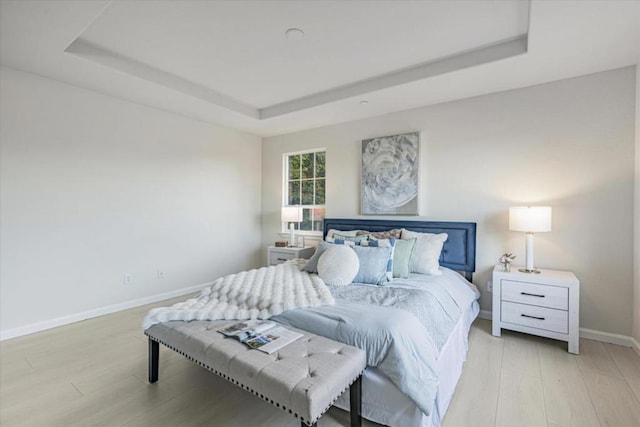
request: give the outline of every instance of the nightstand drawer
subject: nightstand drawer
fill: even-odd
[[[502,280],[501,292],[502,291],[501,297],[502,301],[507,301],[545,307],[563,310],[568,310],[568,289],[565,287],[558,287],[539,284],[506,280]]]
[[[294,252],[280,252],[273,250],[269,253],[269,264],[271,265],[280,264],[286,261],[296,258],[296,253]]]
[[[501,321],[503,322],[526,326],[565,334],[568,333],[568,311],[547,308],[509,302],[502,302],[501,313]]]

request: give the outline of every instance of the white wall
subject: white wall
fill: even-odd
[[[640,53],[639,55],[639,61],[636,67],[636,122],[635,145],[635,188],[634,225],[635,234],[634,242],[634,291],[633,304],[634,310],[633,335],[636,340],[640,342]]]
[[[359,213],[360,157],[361,139],[421,130],[421,212],[424,219],[478,222],[477,270],[473,281],[482,286],[482,308],[491,310],[490,295],[483,291],[493,265],[504,251],[513,251],[521,263],[524,257],[525,235],[508,231],[508,207],[524,203],[552,205],[554,209],[553,232],[536,235],[536,265],[541,267],[573,270],[581,281],[581,327],[630,336],[632,327],[633,214],[635,69],[627,68],[552,83],[433,106],[281,136],[266,138],[263,142],[263,245],[271,243],[280,229],[279,208],[281,201],[282,153],[317,147],[327,147],[327,216],[332,217],[357,217]]]
[[[3,332],[70,315],[205,283],[221,275],[259,265],[262,249],[258,237],[260,232],[261,138],[112,98],[62,83],[2,67],[0,77],[1,208],[0,257],[0,327]],[[124,273],[132,274],[132,284],[123,284]],[[165,279],[157,279],[157,269],[164,270]]]

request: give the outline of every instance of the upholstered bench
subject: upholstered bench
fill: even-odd
[[[158,381],[159,355],[159,342],[209,370],[300,419],[302,425],[316,426],[317,421],[346,389],[350,388],[351,426],[361,426],[361,376],[366,366],[366,356],[363,350],[293,328],[289,328],[305,335],[301,338],[270,355],[257,350],[253,350],[233,338],[226,337],[217,331],[238,321],[220,320],[216,321],[174,321],[156,324],[148,328],[145,333],[149,338],[149,383]]]

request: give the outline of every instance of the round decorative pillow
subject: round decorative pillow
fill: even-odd
[[[318,261],[318,275],[327,285],[342,286],[350,284],[357,274],[359,269],[359,259],[355,251],[348,246],[336,245],[327,249],[320,257]]]

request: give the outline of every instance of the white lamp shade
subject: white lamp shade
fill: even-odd
[[[301,222],[303,218],[302,217],[302,209],[297,206],[285,206],[281,208],[281,222]]]
[[[537,206],[535,207],[511,207],[509,210],[509,229],[513,231],[518,231],[531,233],[540,232],[548,232],[552,230],[552,207]]]

